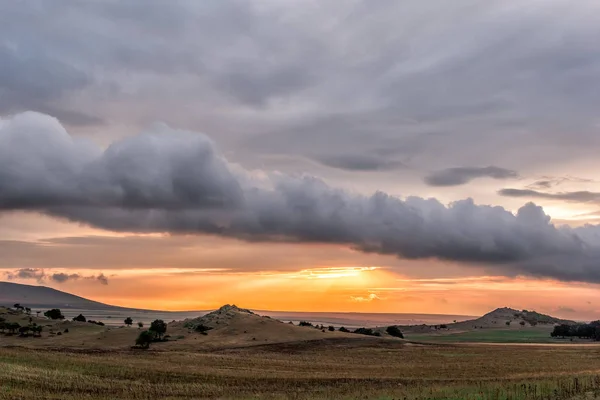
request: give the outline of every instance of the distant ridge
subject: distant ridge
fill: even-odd
[[[129,308],[114,306],[91,300],[48,287],[20,284],[9,282],[0,282],[0,306],[3,305],[11,306],[16,303],[20,303],[27,307],[36,308],[65,308],[97,310],[125,310]]]

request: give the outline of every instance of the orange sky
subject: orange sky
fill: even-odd
[[[292,311],[397,312],[478,315],[503,306],[531,309],[567,318],[596,319],[600,317],[600,292],[598,285],[562,282],[522,277],[503,277],[484,267],[429,260],[408,261],[389,256],[362,253],[339,245],[292,244],[286,243],[251,243],[207,236],[117,235],[31,214],[17,213],[11,218],[5,216],[0,227],[0,235],[21,245],[4,247],[0,279],[6,280],[7,274],[20,268],[36,269],[45,276],[39,282],[33,279],[13,279],[14,282],[45,285],[92,299],[120,306],[172,310],[212,309],[228,302],[255,309]],[[78,274],[82,277],[96,276],[101,273],[108,277],[108,286],[92,279],[78,279],[60,283],[49,278],[54,273]],[[38,228],[33,235],[32,225]]]

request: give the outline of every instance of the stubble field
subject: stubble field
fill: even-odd
[[[8,347],[0,348],[0,399],[78,399],[185,399],[208,398],[245,399],[255,398],[276,399],[501,399],[588,399],[600,392],[600,347],[566,346],[562,347],[495,345],[420,345],[397,341],[336,338],[322,340],[199,351],[163,351],[158,344],[151,351],[129,350],[57,350]]]

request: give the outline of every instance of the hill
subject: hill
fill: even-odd
[[[43,286],[37,286],[13,283],[11,282],[0,282],[0,305],[11,306],[16,303],[21,303],[32,308],[67,308],[97,310],[122,309],[122,308],[90,300],[51,288]]]
[[[498,308],[478,318],[469,320],[446,324],[432,325],[404,326],[400,328],[404,331],[416,333],[428,333],[433,332],[442,334],[469,331],[479,329],[518,329],[524,327],[546,326],[550,327],[556,324],[567,324],[572,325],[577,323],[574,321],[566,320],[533,311],[512,309],[507,307]]]

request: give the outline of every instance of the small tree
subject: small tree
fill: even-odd
[[[133,323],[133,321],[131,317],[127,317],[124,321],[125,325],[127,325],[129,328]]]
[[[162,320],[158,319],[152,322],[149,330],[153,333],[156,339],[161,340],[163,335],[166,333],[167,329],[167,324]]]
[[[342,332],[348,333],[351,331],[346,328],[342,326],[342,327],[339,328],[339,331]]]
[[[44,316],[53,320],[61,319],[59,320],[61,320],[65,318],[60,309],[52,309],[45,312],[44,311]]]
[[[87,321],[86,317],[81,314],[80,314],[72,319],[74,320],[72,321],[85,322]]]
[[[334,326],[329,326],[328,329],[330,331],[335,331],[335,330]]]
[[[402,333],[398,327],[396,326],[390,326],[388,327],[387,327],[386,331],[389,335],[403,339],[404,337]]]
[[[138,324],[137,324],[139,329],[140,329],[144,327],[144,324],[142,322],[138,322]]]
[[[27,307],[25,307],[25,312],[29,315],[31,315],[31,310],[32,312],[31,308]]]
[[[141,332],[135,342],[136,346],[137,346],[144,349],[148,349],[150,345],[154,338],[154,333],[150,331],[146,330]]]
[[[303,326],[312,327],[313,325],[313,324],[307,321],[300,321],[299,324],[299,326]]]

